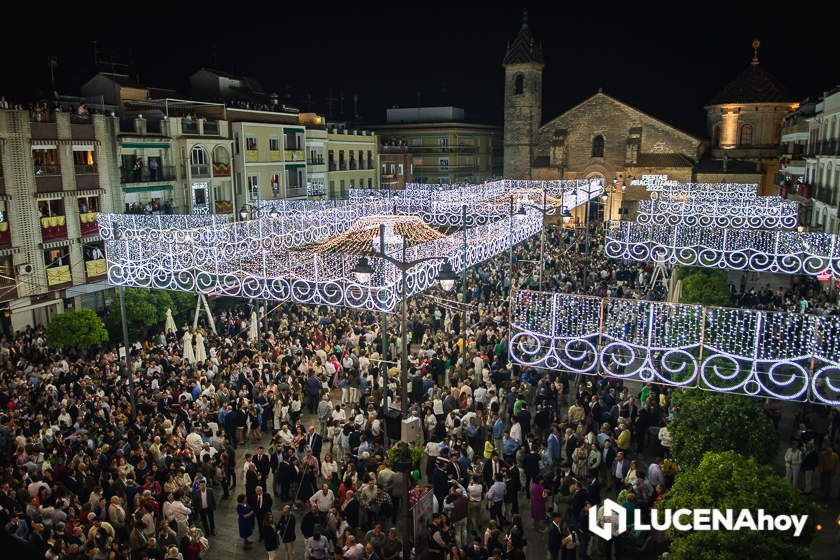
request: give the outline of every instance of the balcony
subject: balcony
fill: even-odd
[[[284,157],[286,162],[296,161],[305,161],[306,157],[305,156],[305,152],[302,150],[285,150]]]
[[[155,170],[144,167],[137,169],[126,167],[120,167],[121,177],[121,183],[125,184],[167,181],[175,180],[175,170],[174,166],[163,166]]]
[[[460,166],[446,165],[430,165],[423,164],[419,165],[414,165],[414,170],[420,172],[444,172],[442,173],[454,172],[473,171],[477,169],[477,165],[465,165]]]
[[[210,164],[190,164],[190,173],[193,178],[211,178]]]
[[[203,132],[206,135],[213,135],[217,136],[220,134],[219,121],[204,121]]]
[[[199,134],[199,129],[198,122],[190,120],[191,121],[185,120],[181,120],[182,130],[182,134]]]
[[[397,146],[384,145],[380,146],[380,151],[384,153],[406,153],[408,150],[408,146],[401,145]]]
[[[311,159],[307,159],[307,164],[310,165],[324,165],[325,163],[323,159],[324,158],[319,158],[313,159],[309,158]]]
[[[75,164],[74,166],[76,175],[86,175],[97,174],[97,170],[96,165],[90,164]]]
[[[9,226],[9,221],[4,221],[0,223],[0,246],[6,247],[11,245],[11,238]]]
[[[259,152],[256,150],[245,150],[245,161],[249,163],[259,162]],[[278,154],[280,152],[275,152]],[[277,159],[279,160],[279,156]]]
[[[82,236],[94,235],[98,233],[99,228],[97,220],[97,212],[79,213],[80,229]]]
[[[18,298],[17,287],[17,280],[12,277],[8,277],[4,275],[0,275],[0,301],[6,301]]]
[[[352,170],[357,170],[358,168],[356,160],[351,159],[349,162],[349,169]]]
[[[335,161],[329,161],[329,166],[328,164],[329,171],[335,171],[337,170],[337,166]]]
[[[288,198],[298,198],[307,196],[307,191],[306,187],[289,187],[286,194]]]
[[[367,169],[374,169],[373,159],[369,159],[367,162]]]
[[[832,198],[833,198],[831,189],[827,187],[820,187],[814,190],[816,190],[813,196],[814,199],[820,202],[827,204],[832,204]]]
[[[94,259],[85,262],[86,277],[89,279],[95,278],[103,276],[107,273],[107,265],[105,259]]]
[[[347,168],[347,163],[344,161],[339,161],[339,171],[345,171],[349,168]]]
[[[809,199],[812,197],[814,189],[812,184],[800,183],[795,185],[792,192],[804,198]]]
[[[47,268],[47,283],[49,287],[72,283],[72,278],[69,265],[63,265],[61,266],[56,266],[51,268]]]
[[[213,162],[213,177],[230,177],[231,173],[230,163],[218,162]]]
[[[43,176],[60,176],[61,172],[60,165],[56,164],[49,164],[45,165],[41,164],[36,164],[34,167],[34,172],[36,177]]]
[[[41,228],[42,240],[45,242],[54,240],[67,239],[67,232],[66,219],[64,215],[54,215],[56,216],[42,217],[41,220]]]

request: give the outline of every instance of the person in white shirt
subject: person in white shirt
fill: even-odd
[[[321,491],[317,492],[310,497],[310,504],[316,505],[316,506],[321,513],[328,513],[335,502],[335,497],[332,491],[328,488],[327,484],[323,484]]]
[[[512,424],[510,430],[510,437],[518,442],[519,446],[522,446],[523,442],[522,426],[521,425],[516,418],[512,418]]]

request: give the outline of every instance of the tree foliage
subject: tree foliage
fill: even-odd
[[[136,288],[127,288],[125,294],[126,315],[130,341],[142,340],[162,329],[165,320],[167,308],[171,309],[174,316],[185,315],[185,311],[194,308],[196,296],[193,294],[160,290]],[[122,340],[121,316],[119,302],[119,294],[115,294],[114,301],[110,307],[107,324],[113,340]]]
[[[679,273],[682,283],[681,303],[685,303],[718,306],[731,306],[731,296],[728,285],[725,272],[720,270],[703,268],[682,269]]]
[[[52,319],[47,328],[46,335],[48,345],[58,350],[69,349],[85,350],[96,347],[109,340],[109,335],[103,325],[101,318],[91,309],[80,309],[67,311],[56,316]]]
[[[747,396],[713,393],[695,389],[674,392],[673,403],[678,408],[670,430],[673,441],[671,450],[680,467],[692,467],[698,465],[706,452],[719,452],[731,450],[756,459],[760,462],[768,462],[774,455],[778,446],[778,435],[770,420],[761,407],[759,400]]]
[[[673,531],[669,558],[676,560],[743,560],[745,555],[763,560],[803,560],[809,557],[808,545],[813,534],[816,505],[806,499],[784,479],[774,474],[771,469],[752,458],[742,456],[732,451],[706,453],[698,466],[681,472],[664,498],[662,507],[674,510],[681,508],[703,508],[734,509],[736,516],[739,509],[750,509],[755,517],[759,509],[770,515],[809,515],[809,520],[802,535],[794,537],[794,531],[753,531],[749,530],[688,532]]]

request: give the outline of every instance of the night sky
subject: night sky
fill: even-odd
[[[543,121],[548,120],[603,88],[605,92],[691,133],[704,135],[703,104],[750,63],[752,39],[761,39],[760,61],[800,99],[818,94],[840,83],[840,50],[830,29],[830,17],[819,18],[818,9],[793,2],[785,11],[766,2],[701,3],[689,8],[683,3],[576,2],[481,4],[394,2],[380,4],[357,2],[355,8],[308,2],[272,4],[189,2],[189,9],[161,5],[111,2],[100,6],[89,3],[75,4],[72,12],[46,6],[21,15],[26,38],[2,36],[3,68],[0,95],[24,103],[49,90],[48,56],[57,56],[56,83],[60,93],[72,95],[93,72],[93,40],[104,53],[127,63],[144,84],[172,88],[188,94],[188,76],[203,65],[254,76],[267,88],[301,107],[326,112],[326,98],[332,95],[335,118],[343,91],[345,118],[353,116],[353,94],[359,94],[359,112],[364,122],[383,122],[385,107],[417,105],[418,91],[422,105],[453,104],[464,108],[471,120],[501,124],[503,99],[501,62],[506,44],[519,30],[522,8],[527,5],[532,32],[542,41],[545,59]]]

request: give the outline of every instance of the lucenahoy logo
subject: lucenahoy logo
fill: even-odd
[[[673,528],[679,531],[737,531],[746,529],[756,531],[783,531],[794,530],[794,537],[800,537],[807,521],[808,515],[767,515],[762,508],[755,513],[747,509],[738,510],[728,509],[702,509],[650,510],[650,521],[646,523],[641,520],[641,510],[634,510],[633,529],[638,530],[665,530]],[[628,511],[621,505],[610,499],[606,499],[600,508],[591,507],[588,514],[588,528],[594,534],[608,541],[628,530]]]

